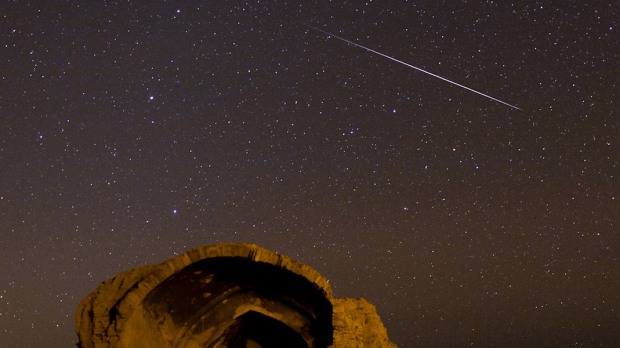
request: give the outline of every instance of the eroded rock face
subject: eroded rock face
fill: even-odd
[[[376,307],[361,297],[357,299],[346,298],[344,299],[332,299],[333,311],[333,347],[346,348],[378,347],[387,348],[398,348],[388,338],[386,330],[376,311]]]
[[[81,301],[77,311],[76,328],[82,348],[116,348],[151,347],[166,348],[203,347],[256,348],[283,347],[316,348],[388,348],[396,347],[390,341],[373,305],[362,299],[334,299],[327,280],[310,267],[252,244],[230,243],[203,246],[158,265],[140,267],[123,273],[102,283],[97,290]]]

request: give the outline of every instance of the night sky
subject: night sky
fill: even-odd
[[[131,268],[162,262],[197,246],[221,242],[250,242],[307,263],[328,278],[336,297],[362,297],[375,304],[393,342],[402,348],[418,346],[612,346],[620,342],[620,122],[618,113],[620,96],[620,5],[615,1],[320,1],[132,1],[4,1],[0,6],[0,337],[2,347],[73,347],[76,305],[103,281]],[[524,109],[519,111],[298,23],[303,22]]]

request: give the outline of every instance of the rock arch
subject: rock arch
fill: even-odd
[[[307,342],[293,329],[279,321],[271,317],[261,313],[253,311],[248,311],[236,319],[227,334],[221,337],[220,342],[227,347],[232,348],[277,348],[281,347],[292,348],[309,348]]]
[[[372,305],[362,299],[334,299],[329,284],[324,277],[307,265],[255,245],[243,243],[211,244],[194,249],[158,265],[140,267],[123,273],[102,283],[99,288],[80,303],[77,314],[76,328],[82,348],[119,348],[148,347],[156,348],[223,347],[264,348],[279,347],[283,341],[290,347],[310,348],[345,347],[357,342],[366,347],[393,347]],[[378,329],[380,334],[372,333]]]

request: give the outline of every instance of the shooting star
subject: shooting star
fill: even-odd
[[[493,97],[460,84],[417,67],[392,57],[356,43],[325,31],[320,29],[301,22],[295,21],[300,24],[323,33],[329,36],[332,36],[338,39],[360,48],[364,49],[372,53],[376,54],[394,61],[437,78],[470,91],[478,94],[495,101],[501,103],[517,110],[524,111],[520,108]]]

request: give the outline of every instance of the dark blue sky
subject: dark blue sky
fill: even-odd
[[[0,4],[0,265],[0,340],[4,347],[73,346],[76,306],[103,281],[131,268],[164,261],[199,245],[221,242],[251,242],[306,263],[328,278],[337,297],[363,297],[375,304],[393,342],[400,346],[595,346],[620,342],[620,248],[619,117],[620,45],[618,5],[613,2],[381,1],[280,2],[136,1],[13,1]],[[296,23],[301,21],[524,109],[519,111]]]

